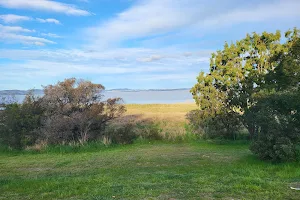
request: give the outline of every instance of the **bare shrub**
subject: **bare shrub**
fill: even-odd
[[[42,131],[46,139],[51,143],[66,143],[74,141],[83,144],[89,140],[98,139],[102,135],[106,125],[106,123],[120,116],[125,112],[125,108],[120,98],[115,98],[102,101],[102,97],[101,93],[105,88],[100,84],[94,84],[89,81],[77,80],[75,78],[71,78],[57,84],[44,87],[44,95],[41,102],[42,106],[45,110],[45,117],[43,121],[43,127]]]

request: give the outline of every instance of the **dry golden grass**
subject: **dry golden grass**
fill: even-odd
[[[185,123],[186,121],[186,114],[190,111],[197,108],[197,106],[193,103],[180,103],[176,104],[127,104],[126,106],[127,110],[126,115],[138,115],[142,118],[152,119],[156,121],[165,121],[170,122]]]
[[[123,121],[139,122],[142,121],[152,121],[158,124],[162,130],[161,135],[167,139],[172,140],[185,135],[186,134],[185,125],[188,121],[186,119],[186,114],[190,111],[197,108],[195,104],[191,103],[180,103],[176,104],[126,104],[127,111],[125,116],[120,120]]]

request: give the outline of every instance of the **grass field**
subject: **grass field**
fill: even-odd
[[[206,142],[194,142],[196,143],[168,144],[159,143],[149,144],[137,144],[104,149],[97,151],[85,151],[77,153],[55,153],[33,154],[27,153],[19,155],[8,154],[0,156],[0,199],[174,199],[299,199],[300,192],[291,190],[289,186],[300,182],[300,163],[274,164],[258,161],[249,151],[247,145],[237,144],[218,145]]]
[[[100,144],[90,144],[75,150],[68,146],[54,148],[50,148],[42,153],[25,152],[21,153],[5,152],[0,153],[0,199],[99,199],[166,199],[170,200],[181,199],[300,199],[300,191],[291,190],[289,186],[300,187],[300,163],[275,164],[259,161],[248,149],[248,145],[237,142],[233,143],[219,144],[207,141],[177,142],[151,142],[141,141],[131,145],[106,147]],[[128,116],[135,115],[141,118],[148,118],[168,124],[163,128],[170,126],[179,130],[184,130],[186,112],[195,108],[194,104],[173,104],[167,105],[160,104],[156,105],[127,105]]]

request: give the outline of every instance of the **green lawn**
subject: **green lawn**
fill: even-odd
[[[73,153],[11,154],[0,154],[0,199],[174,199],[279,199],[300,199],[300,191],[290,190],[290,185],[300,183],[300,163],[274,164],[258,161],[249,151],[247,145],[235,144],[218,145],[206,142],[197,143],[167,144],[162,143],[148,144],[137,144],[104,149],[97,151]]]

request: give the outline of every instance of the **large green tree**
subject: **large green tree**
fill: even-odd
[[[255,95],[256,104],[249,109],[244,113],[244,117],[247,123],[254,124],[254,135],[251,147],[252,152],[259,156],[260,158],[270,160],[276,161],[295,160],[300,152],[300,72],[300,39],[298,39],[289,50],[288,52],[275,55],[273,59],[278,63],[275,69],[265,76],[266,81],[260,92]]]
[[[265,75],[274,70],[278,64],[277,60],[273,58],[277,56],[286,54],[299,37],[299,32],[296,28],[291,31],[287,31],[282,38],[280,31],[273,33],[264,32],[260,34],[255,33],[249,34],[243,39],[230,44],[226,43],[225,42],[224,49],[212,54],[210,62],[210,69],[208,73],[201,72],[197,78],[197,82],[191,90],[195,101],[199,107],[200,111],[205,113],[204,116],[213,118],[218,115],[226,113],[235,113],[240,114],[234,116],[241,116],[244,112],[255,104],[255,94],[259,91],[266,81]],[[251,136],[254,132],[254,125],[247,123],[241,117],[241,120],[249,131]]]

